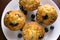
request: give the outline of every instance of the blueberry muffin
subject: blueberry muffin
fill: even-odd
[[[50,25],[55,22],[58,16],[56,9],[52,6],[48,4],[38,7],[37,13],[36,16],[37,21],[42,24],[47,26]]]
[[[22,11],[18,10],[12,10],[8,12],[7,12],[4,18],[4,22],[5,26],[9,28],[9,29],[13,31],[21,29],[24,25],[26,20],[26,16],[24,15]]]
[[[28,11],[32,11],[38,8],[39,4],[40,4],[40,0],[19,0],[19,3],[21,7],[22,5],[24,9]]]
[[[45,31],[43,27],[36,22],[31,22],[33,21],[29,22],[27,25],[26,23],[23,29],[22,33],[24,40],[38,40],[44,37]]]

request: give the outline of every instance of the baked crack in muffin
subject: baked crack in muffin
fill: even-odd
[[[52,6],[48,4],[38,7],[38,12],[37,10],[36,18],[38,22],[44,25],[48,25],[46,26],[53,24],[56,20],[58,16],[56,9]]]
[[[40,0],[19,0],[19,3],[21,7],[22,5],[24,9],[28,11],[32,11],[38,8],[39,4],[40,4]]]
[[[9,28],[10,30],[15,31],[20,29],[24,26],[26,19],[26,17],[22,11],[18,10],[12,10],[8,12],[7,12],[4,18],[4,22],[5,26]]]
[[[30,21],[27,25],[26,23],[23,29],[22,33],[24,40],[38,40],[44,37],[45,31],[43,27],[43,26],[40,25],[36,22],[31,21],[31,23]]]

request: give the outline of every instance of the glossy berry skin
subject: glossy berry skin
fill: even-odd
[[[20,6],[21,11],[26,15],[27,15],[27,12],[28,11],[24,10],[23,6]]]
[[[33,15],[32,13],[31,18],[34,19],[35,17],[34,13]]]
[[[45,32],[48,32],[49,31],[48,28],[45,28]]]
[[[42,36],[38,38],[40,39],[44,38],[42,37]]]
[[[14,27],[18,25],[18,23],[15,24],[10,22],[9,26],[10,25]]]
[[[22,34],[20,32],[18,35],[18,38],[22,38]]]
[[[8,15],[11,11],[8,11],[10,12],[7,12]]]
[[[50,29],[53,30],[54,28],[54,26],[50,26]]]
[[[48,19],[48,15],[44,15],[46,16],[42,16],[43,20],[44,20]]]

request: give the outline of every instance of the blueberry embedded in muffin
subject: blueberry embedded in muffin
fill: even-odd
[[[11,11],[8,11],[10,12],[7,12],[8,15]]]
[[[24,26],[26,19],[26,17],[22,11],[18,10],[12,10],[8,12],[7,12],[4,18],[4,22],[5,26],[9,28],[10,30],[14,31],[19,30]]]
[[[47,26],[53,24],[56,20],[58,16],[56,9],[52,6],[48,4],[40,6],[39,5],[36,15],[36,19],[38,22],[39,23],[44,22],[41,24]]]
[[[12,27],[17,26],[20,24],[16,23],[15,24],[11,22],[10,21],[9,25],[14,26]]]
[[[42,39],[44,37],[40,36],[39,35],[39,39]]]
[[[48,15],[44,15],[46,16],[42,16],[43,20],[44,20],[48,19]]]

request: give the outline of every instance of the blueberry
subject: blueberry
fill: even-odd
[[[19,6],[22,12],[24,10],[23,7],[24,6]]]
[[[9,14],[9,12],[6,13]]]
[[[42,16],[43,20],[44,20],[48,19],[48,15],[44,15],[46,16]]]
[[[35,21],[33,18],[31,21]]]
[[[10,12],[7,12],[8,15],[11,11],[8,11]]]
[[[31,18],[33,18],[34,20],[35,17],[34,13],[33,15],[32,13]]]
[[[19,30],[22,31],[22,28]]]
[[[27,11],[25,10],[23,11],[25,15],[27,15]]]
[[[13,23],[11,21],[9,25],[13,26],[13,27],[18,25],[18,23],[15,24]]]
[[[48,32],[49,31],[48,28],[45,28],[45,32]]]
[[[39,39],[44,38],[42,36],[40,37],[39,35]]]
[[[50,29],[53,30],[54,28],[54,26],[50,26]]]
[[[20,6],[21,11],[26,15],[27,15],[27,12],[28,11],[24,10],[23,6]]]
[[[20,32],[18,35],[18,38],[22,38],[22,34]]]

